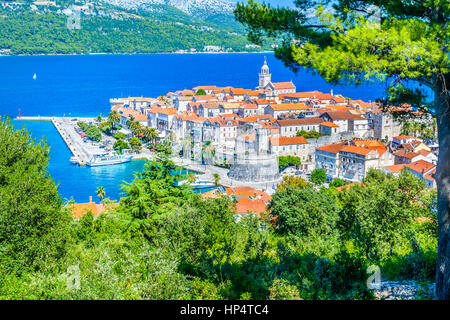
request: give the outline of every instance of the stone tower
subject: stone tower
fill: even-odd
[[[264,63],[264,64],[261,69],[261,71],[259,75],[259,84],[258,89],[263,89],[267,84],[271,82],[271,75],[269,72],[269,68],[267,64],[266,57]]]

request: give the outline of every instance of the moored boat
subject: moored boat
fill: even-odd
[[[94,166],[111,165],[123,163],[131,161],[133,157],[132,155],[121,155],[114,153],[111,153],[107,154],[95,155],[85,164],[88,166]]]

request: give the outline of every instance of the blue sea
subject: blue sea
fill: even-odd
[[[19,107],[23,116],[87,116],[108,115],[110,107],[109,99],[115,97],[141,96],[156,97],[171,91],[186,89],[201,85],[229,86],[248,88],[255,88],[258,84],[258,74],[266,56],[272,77],[272,81],[293,81],[299,91],[309,91],[316,90],[338,94],[355,99],[374,100],[382,96],[384,85],[372,83],[356,87],[350,86],[335,86],[327,83],[319,76],[303,70],[295,74],[287,68],[270,53],[259,54],[165,54],[143,55],[77,55],[0,57],[0,116],[17,117]],[[87,202],[90,195],[95,199],[95,191],[98,186],[104,186],[108,198],[119,200],[121,193],[120,185],[125,181],[132,181],[134,172],[143,170],[145,161],[139,160],[120,165],[93,168],[71,165],[69,160],[72,155],[50,122],[15,121],[15,127],[26,126],[36,139],[45,139],[51,146],[49,171],[53,178],[59,185],[59,190],[62,196],[67,199],[73,198],[76,202]],[[36,72],[36,81],[32,78]]]

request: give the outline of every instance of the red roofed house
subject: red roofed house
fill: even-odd
[[[339,154],[340,150],[343,149],[347,142],[342,142],[340,143],[327,145],[316,148],[315,157],[315,169],[323,169],[326,171],[328,176],[333,178],[338,177],[340,161]]]
[[[422,143],[422,139],[410,136],[405,135],[402,135],[398,136],[394,136],[393,138],[392,145],[394,148],[398,148],[403,144],[409,143],[413,141],[421,141]]]
[[[387,173],[388,173],[392,174],[396,176],[398,176],[404,168],[405,166],[405,164],[399,164],[395,165],[392,165],[386,166],[382,169]]]
[[[270,151],[280,156],[296,156],[300,157],[301,161],[304,162],[308,161],[309,149],[309,144],[307,140],[303,137],[299,136],[300,137],[291,137],[278,136],[269,138],[269,147]]]
[[[292,137],[296,136],[298,131],[304,130],[307,131],[315,131],[320,132],[320,124],[325,121],[321,118],[306,118],[302,119],[294,119],[278,120],[273,124],[280,128],[280,136]]]
[[[309,100],[314,98],[322,93],[318,91],[313,91],[309,92],[299,92],[288,94],[283,94],[279,95],[279,99],[283,101],[283,103],[294,103],[305,102]]]
[[[339,129],[338,132],[344,132],[349,131],[353,132],[355,136],[361,137],[365,137],[366,133],[367,133],[369,128],[367,119],[360,116],[356,115],[346,112],[338,111],[332,112],[326,112],[319,116],[325,120],[323,121],[332,122],[339,125]]]
[[[339,127],[340,126],[332,122],[327,121],[320,123],[320,133],[322,133],[328,135],[338,133]]]
[[[436,165],[432,163],[428,162],[424,160],[418,160],[418,161],[405,165],[405,168],[411,172],[416,176],[427,183],[427,187],[432,188],[436,188],[436,183],[434,177],[436,170]]]
[[[361,182],[370,168],[379,169],[384,166],[381,160],[381,156],[379,151],[373,148],[366,147],[362,147],[351,145],[346,145],[340,150],[339,155],[340,159],[339,172],[339,177],[347,180],[357,182]]]
[[[291,104],[271,104],[267,106],[264,110],[264,113],[272,115],[275,119],[279,117],[279,115],[289,113],[287,114],[295,113],[299,113],[308,109],[310,109],[311,108],[302,103],[293,103]]]

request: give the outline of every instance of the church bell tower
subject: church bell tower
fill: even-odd
[[[265,58],[264,65],[262,66],[261,71],[259,75],[259,84],[258,89],[263,89],[268,84],[271,82],[271,75],[269,72],[269,68],[267,64],[266,57]]]

